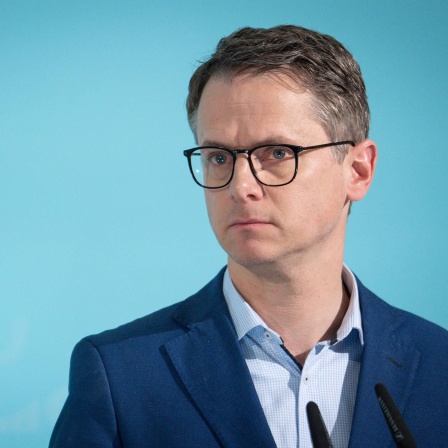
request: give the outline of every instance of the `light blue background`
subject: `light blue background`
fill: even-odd
[[[0,447],[45,447],[66,394],[70,351],[82,336],[113,327],[186,297],[207,282],[226,261],[209,228],[201,191],[191,180],[181,150],[195,145],[187,125],[184,108],[188,80],[197,62],[213,50],[219,38],[242,26],[270,26],[282,23],[295,23],[333,35],[348,46],[360,63],[366,80],[373,118],[371,136],[380,145],[376,180],[366,199],[353,207],[348,230],[346,261],[369,287],[391,303],[448,327],[447,284],[448,141],[447,136],[448,11],[445,1],[368,1],[230,0],[224,2],[202,1],[42,1],[1,0],[0,9]]]

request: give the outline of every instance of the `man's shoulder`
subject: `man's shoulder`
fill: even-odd
[[[166,334],[178,331],[183,327],[172,317],[179,305],[189,299],[185,299],[164,308],[121,325],[115,328],[109,329],[96,334],[90,335],[84,338],[96,345],[104,345],[116,343],[131,339],[135,339],[149,337],[159,334]]]
[[[440,345],[446,349],[448,346],[448,331],[442,327],[424,318],[389,304],[368,289],[357,279],[358,286],[359,290],[361,310],[363,318],[363,323],[369,328],[376,328],[386,332],[390,331],[392,336],[403,343],[408,344],[412,344],[418,349],[425,351]]]
[[[161,341],[171,339],[181,334],[185,333],[195,320],[201,320],[219,305],[224,304],[221,287],[222,283],[223,269],[217,276],[196,293],[182,300],[142,317],[136,319],[132,321],[111,329],[85,337],[80,343],[87,341],[96,346],[105,346],[113,344],[123,344],[127,341],[135,341],[152,339]]]

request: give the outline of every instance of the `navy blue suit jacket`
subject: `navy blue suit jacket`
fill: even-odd
[[[271,434],[240,348],[222,292],[222,272],[196,294],[186,300],[113,330],[85,338],[77,344],[72,354],[68,397],[52,435],[50,446],[63,448],[116,447],[139,448],[202,447],[276,447]],[[389,306],[358,282],[365,343],[349,447],[390,447],[395,446],[376,399],[374,385],[380,381],[387,386],[420,447],[448,447],[448,333],[439,327],[411,314]]]

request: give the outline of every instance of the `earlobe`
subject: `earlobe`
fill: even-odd
[[[348,172],[347,185],[347,198],[351,201],[359,201],[365,196],[370,187],[374,175],[377,157],[377,148],[375,143],[371,140],[364,140],[350,150],[346,158]]]

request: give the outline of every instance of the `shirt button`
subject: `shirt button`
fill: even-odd
[[[267,339],[271,339],[271,337],[272,337],[270,333],[266,331],[264,334]]]
[[[302,381],[304,384],[308,384],[309,382],[309,376],[302,376]]]

